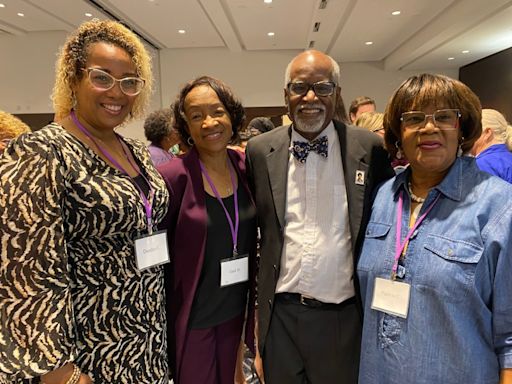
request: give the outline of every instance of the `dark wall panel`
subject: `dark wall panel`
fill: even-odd
[[[512,48],[502,51],[460,68],[459,71],[459,79],[467,85],[479,96],[483,108],[490,108],[495,109],[503,113],[509,122],[512,121]]]

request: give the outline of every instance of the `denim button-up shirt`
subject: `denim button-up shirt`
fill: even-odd
[[[409,241],[403,264],[406,272],[400,280],[411,285],[408,315],[406,319],[371,309],[375,277],[390,278],[394,259],[398,194],[402,191],[404,199],[401,236],[402,242],[409,229],[410,201],[406,185],[410,172],[409,168],[381,186],[374,202],[358,267],[358,271],[364,308],[364,323],[359,384],[431,383],[498,384],[500,369],[512,368],[512,185],[478,170],[473,158],[463,157],[457,159],[442,182],[431,190],[422,208],[423,213],[439,194],[438,201]]]

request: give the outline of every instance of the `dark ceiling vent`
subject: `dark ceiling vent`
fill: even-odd
[[[318,32],[320,27],[321,22],[320,24],[320,22],[316,22],[314,25],[313,32]]]
[[[327,0],[321,0],[320,4],[319,5],[319,9],[325,9],[327,5]]]

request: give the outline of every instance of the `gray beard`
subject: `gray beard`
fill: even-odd
[[[321,115],[314,120],[305,121],[301,119],[298,115],[298,110],[296,110],[294,114],[294,122],[295,128],[299,131],[311,133],[315,133],[321,130],[325,120],[325,109]]]

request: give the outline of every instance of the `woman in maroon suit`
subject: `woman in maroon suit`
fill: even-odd
[[[174,105],[175,124],[183,140],[193,147],[188,154],[159,167],[171,195],[171,206],[164,222],[167,227],[171,261],[166,275],[170,362],[175,384],[233,384],[238,347],[245,317],[247,319],[245,340],[248,346],[254,347],[253,337],[256,231],[256,212],[246,181],[243,155],[226,147],[236,135],[245,117],[243,107],[226,85],[217,79],[204,76],[191,81],[183,87]]]

